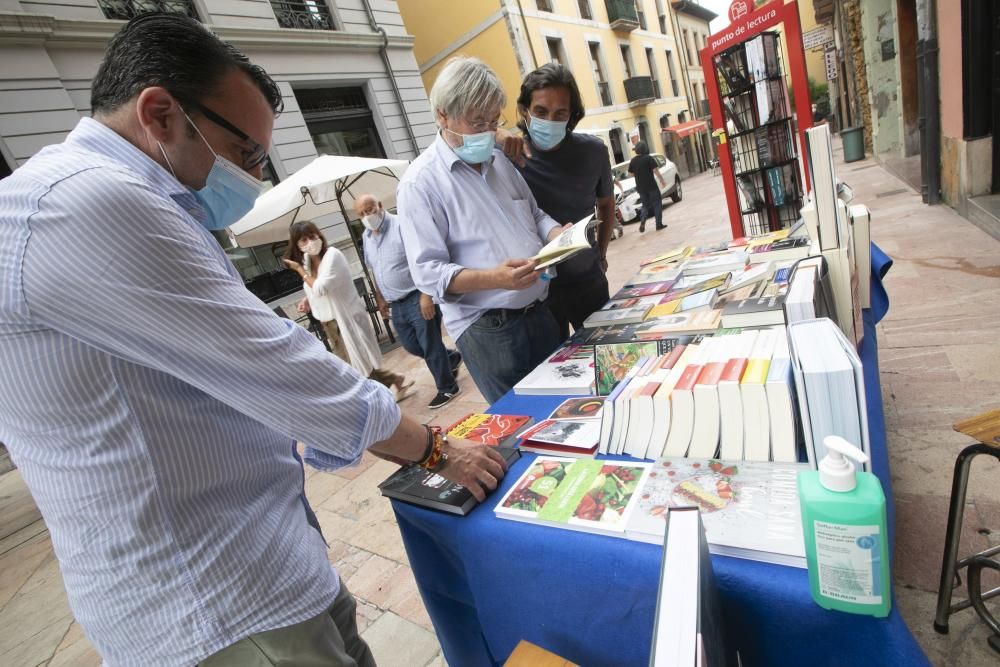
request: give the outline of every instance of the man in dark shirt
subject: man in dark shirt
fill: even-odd
[[[644,141],[640,141],[635,144],[636,155],[629,163],[628,171],[634,175],[636,191],[640,198],[641,203],[639,232],[645,232],[645,220],[652,214],[655,218],[655,230],[661,230],[666,226],[662,224],[662,199],[661,188],[665,190],[667,186],[655,160],[649,153],[648,144]],[[659,181],[660,187],[656,187]]]
[[[557,275],[551,282],[547,303],[559,323],[562,338],[569,336],[569,323],[578,331],[589,315],[603,306],[609,299],[606,252],[615,226],[615,207],[609,156],[604,143],[598,138],[572,131],[586,113],[572,72],[557,63],[549,63],[525,76],[518,99],[519,124],[528,150],[514,156],[515,162],[542,210],[560,223],[576,222],[597,210],[598,226],[596,248],[583,251],[556,266]]]

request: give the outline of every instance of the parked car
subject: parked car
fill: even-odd
[[[620,195],[616,191],[616,199],[622,223],[630,223],[638,221],[638,217],[641,207],[638,194],[635,189],[635,180],[628,170],[629,162],[623,162],[612,166],[612,176],[620,184],[622,191]],[[658,164],[658,169],[667,187],[661,189],[661,195],[664,199],[669,196],[674,203],[681,201],[683,195],[681,181],[674,163],[667,159],[662,154],[650,154]]]

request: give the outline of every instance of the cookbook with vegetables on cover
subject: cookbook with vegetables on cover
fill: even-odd
[[[636,500],[635,492],[652,464],[557,457],[538,457],[495,507],[497,517],[588,532],[617,535],[623,534]]]
[[[638,502],[627,527],[626,538],[658,544],[663,542],[667,508],[674,506],[693,505],[700,508],[711,552],[719,554],[805,568],[805,553],[796,482],[797,472],[809,469],[809,464],[754,462],[677,458],[664,458],[656,461],[638,492]]]

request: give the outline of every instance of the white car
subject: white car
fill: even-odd
[[[641,206],[639,196],[635,188],[635,180],[628,170],[629,162],[623,162],[612,166],[612,177],[621,185],[621,192],[615,187],[616,200],[623,223],[637,222]],[[673,163],[660,154],[650,154],[658,164],[658,169],[667,188],[660,187],[662,198],[670,197],[673,202],[679,202],[682,198],[682,191],[681,180]]]

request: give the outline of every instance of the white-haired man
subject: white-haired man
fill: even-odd
[[[506,96],[496,74],[478,58],[455,58],[442,69],[429,96],[440,131],[433,144],[414,161],[399,185],[397,199],[408,260],[416,287],[439,301],[447,330],[455,342],[479,390],[489,402],[495,402],[557,347],[559,340],[559,327],[544,302],[548,288],[530,258],[560,232],[561,226],[540,209],[521,175],[495,146],[495,135]]]

